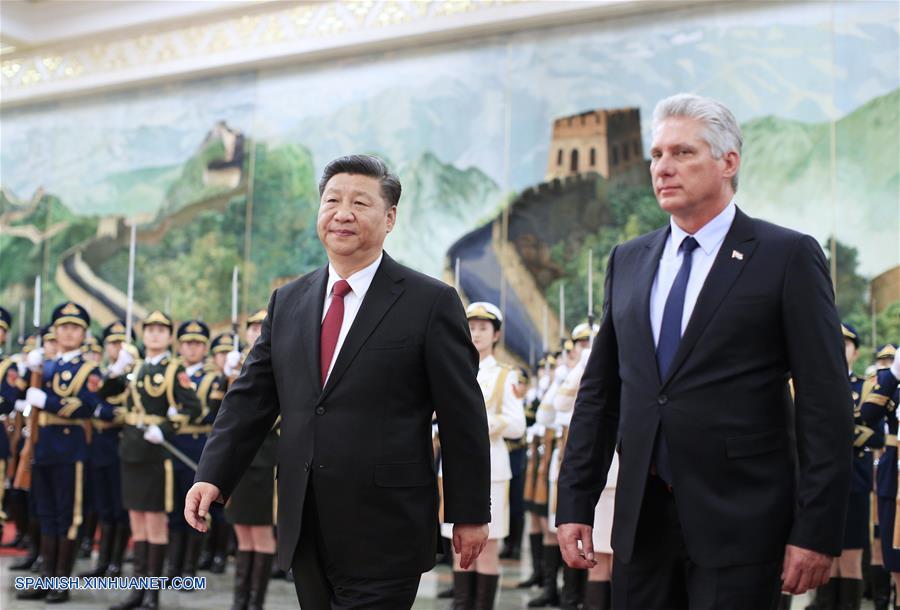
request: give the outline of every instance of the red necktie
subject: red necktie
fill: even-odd
[[[320,351],[321,357],[320,361],[322,385],[324,387],[330,365],[334,355],[344,316],[344,297],[352,290],[347,280],[340,280],[333,285],[331,303],[323,321],[321,331],[321,347]]]

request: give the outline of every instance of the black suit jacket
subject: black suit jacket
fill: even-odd
[[[613,551],[625,562],[630,561],[657,428],[661,426],[670,450],[674,496],[688,552],[696,564],[714,567],[778,560],[786,543],[839,556],[850,480],[853,424],[842,337],[826,263],[819,244],[811,237],[746,216],[739,209],[699,296],[666,379],[659,378],[649,314],[651,287],[669,230],[668,226],[615,247],[608,262],[603,319],[579,389],[560,478],[557,523],[593,523],[593,509],[603,488],[614,449],[618,449],[620,462],[612,537]],[[792,403],[788,379],[792,377],[797,394]]]
[[[223,401],[201,459],[195,480],[213,483],[229,496],[278,416],[282,415],[278,467],[278,563],[284,568],[290,567],[299,536],[308,483],[312,482],[329,569],[345,575],[368,578],[391,578],[415,575],[433,568],[438,528],[438,498],[431,437],[432,412],[438,415],[444,459],[445,516],[453,523],[489,523],[489,441],[485,408],[477,377],[478,359],[459,297],[452,287],[398,264],[385,254],[339,353],[324,390],[320,381],[320,330],[328,273],[325,266],[273,292],[260,336]]]

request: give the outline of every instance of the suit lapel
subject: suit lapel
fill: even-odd
[[[735,217],[701,290],[691,316],[670,367],[668,376],[663,382],[664,387],[672,379],[706,328],[710,320],[742,271],[749,261],[757,245],[753,230],[752,220],[737,208]]]
[[[635,293],[640,299],[634,310],[639,336],[639,346],[642,352],[642,356],[647,362],[647,370],[656,371],[654,377],[657,383],[660,383],[659,375],[655,352],[655,343],[653,337],[650,318],[650,301],[652,288],[662,254],[670,229],[668,227],[659,229],[647,242],[645,252],[635,271],[636,283]]]
[[[320,376],[320,348],[321,324],[328,274],[327,266],[313,271],[307,281],[304,290],[296,304],[293,318],[298,321],[303,354],[307,355],[305,368],[309,376],[309,381],[317,386],[321,383]]]
[[[387,312],[404,290],[400,283],[403,278],[402,268],[385,253],[383,259],[363,300],[336,359],[320,398],[320,402],[339,381],[365,342],[381,321]]]

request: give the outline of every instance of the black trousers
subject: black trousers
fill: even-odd
[[[638,524],[633,557],[629,563],[623,563],[614,556],[612,587],[613,610],[623,610],[775,610],[779,599],[782,561],[719,568],[699,567],[688,556],[673,495],[659,477],[651,476],[648,480]]]
[[[338,574],[328,568],[330,564],[328,557],[330,552],[352,552],[352,549],[326,549],[321,536],[312,479],[307,490],[300,537],[292,564],[293,575],[301,610],[399,610],[410,609],[415,599],[421,575],[387,579],[377,579],[354,577],[350,575]]]

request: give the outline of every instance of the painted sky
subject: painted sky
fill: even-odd
[[[181,163],[194,152],[211,126],[220,119],[258,139],[301,143],[312,151],[317,169],[337,155],[356,151],[380,152],[396,167],[411,163],[427,152],[459,168],[477,167],[493,179],[501,191],[518,191],[543,179],[552,119],[592,108],[639,107],[643,118],[645,140],[649,141],[649,117],[658,98],[683,90],[719,98],[731,107],[741,123],[770,115],[814,124],[839,119],[873,98],[900,87],[900,4],[876,2],[694,9],[626,19],[524,32],[460,44],[439,46],[316,65],[257,71],[4,111],[0,117],[0,184],[25,198],[39,185],[61,196],[66,204],[83,214],[115,210],[106,178],[114,174]],[[874,273],[885,269],[883,255],[865,247],[865,234],[838,234],[861,249],[863,272]],[[830,226],[811,218],[808,230],[821,239]],[[789,216],[791,225],[806,224],[804,214]],[[159,203],[147,200],[148,210]]]

